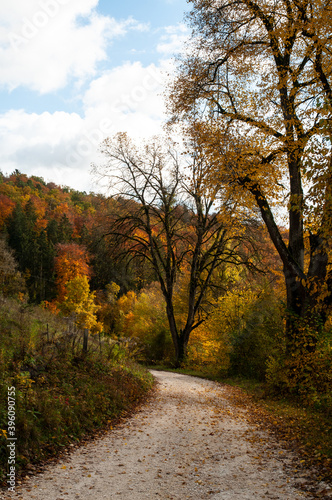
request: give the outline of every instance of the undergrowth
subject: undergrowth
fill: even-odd
[[[153,380],[150,374],[131,359],[124,347],[107,339],[90,338],[87,352],[82,352],[82,333],[40,308],[21,304],[13,299],[0,299],[0,360],[1,364],[0,383],[0,481],[4,487],[8,466],[8,387],[15,387],[15,400],[16,472],[30,464],[35,464],[57,454],[62,449],[70,443],[77,441],[84,436],[112,424],[113,420],[131,408],[152,386]]]

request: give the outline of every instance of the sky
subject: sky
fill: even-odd
[[[0,170],[6,175],[17,169],[24,174],[40,176],[46,181],[88,192],[99,192],[91,174],[91,163],[105,163],[99,149],[101,141],[121,130],[137,140],[159,134],[166,119],[163,93],[167,80],[174,69],[174,56],[179,53],[189,33],[184,21],[184,14],[190,8],[186,0],[116,0],[0,0]]]

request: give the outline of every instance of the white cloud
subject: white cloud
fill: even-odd
[[[51,180],[62,185],[67,185],[83,190],[96,190],[89,176],[91,163],[101,163],[105,160],[99,154],[99,146],[105,138],[119,131],[126,131],[133,137],[148,137],[159,133],[165,118],[162,93],[166,79],[166,72],[171,70],[170,63],[165,61],[158,65],[143,66],[140,62],[127,63],[105,73],[91,83],[83,98],[83,118],[75,113],[57,112],[53,113],[45,112],[40,114],[27,113],[23,110],[12,110],[0,116],[0,132],[1,170],[8,174],[17,168],[27,174],[42,176],[46,181]]]
[[[126,33],[130,29],[141,31],[146,30],[147,26],[138,23],[132,18],[122,21],[117,21],[111,17],[100,15],[94,10],[99,0],[21,0],[17,0],[0,8],[0,63],[2,70],[0,74],[0,85],[11,90],[21,85],[41,93],[48,93],[64,87],[73,78],[79,81],[83,81],[95,74],[97,62],[107,59],[107,49],[111,40]]]
[[[162,63],[158,66],[151,64],[145,68],[140,62],[130,63],[128,62],[105,73],[99,78],[94,80],[91,84],[83,99],[84,106],[87,115],[100,112],[104,115],[111,116],[117,121],[117,116],[124,120],[126,116],[136,113],[142,113],[148,116],[160,116],[163,112],[163,108],[161,94],[163,90],[166,79],[166,72],[168,68],[166,62]]]
[[[159,66],[152,64],[146,67],[138,62],[133,63],[126,63],[105,73],[99,78],[92,82],[83,99],[85,113],[83,133],[68,157],[68,163],[74,166],[80,164],[83,158],[90,163],[103,162],[103,158],[98,156],[99,146],[104,139],[120,131],[125,131],[134,138],[150,137],[161,132],[165,117],[164,101],[162,94],[166,80],[166,71],[170,69],[170,65],[164,61]]]
[[[161,38],[161,42],[157,46],[157,50],[158,52],[168,56],[176,55],[178,53],[183,49],[185,42],[187,42],[189,37],[189,30],[187,26],[181,23],[175,26],[169,26],[164,28],[165,34]]]
[[[97,189],[92,183],[89,172],[93,162],[100,163],[105,160],[98,153],[100,144],[105,138],[119,131],[125,131],[135,138],[151,136],[160,133],[165,119],[163,96],[168,73],[172,73],[173,65],[169,57],[181,46],[187,35],[185,26],[166,27],[156,49],[162,59],[158,63],[145,65],[139,62],[125,62],[119,66],[100,73],[98,62],[105,60],[110,44],[117,37],[125,35],[129,30],[144,31],[150,28],[130,18],[120,21],[98,14],[96,10],[99,0],[13,0],[5,6],[0,5],[0,86],[10,90],[20,86],[42,93],[50,93],[71,83],[90,82],[88,88],[82,87],[76,101],[81,103],[81,114],[61,112],[28,113],[24,110],[12,110],[0,115],[0,169],[8,174],[17,168],[27,174],[42,176],[45,180],[87,191]]]
[[[77,172],[72,172],[72,166],[67,166],[67,156],[79,139],[85,124],[80,116],[74,113],[56,112],[52,114],[47,112],[41,114],[27,113],[23,110],[12,110],[0,116],[0,134],[1,170],[5,173],[11,173],[16,168],[30,175],[41,175],[47,179],[66,185],[69,179],[80,184],[81,179]],[[51,177],[49,172],[58,172],[57,179]],[[66,176],[71,169],[71,177]],[[60,179],[59,174],[61,170],[62,174]]]

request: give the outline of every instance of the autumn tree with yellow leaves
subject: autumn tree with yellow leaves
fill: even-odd
[[[170,89],[169,102],[173,122],[182,123],[189,137],[209,158],[209,171],[206,177],[210,186],[220,184],[236,201],[238,206],[250,212],[253,205],[258,209],[282,262],[287,294],[287,341],[289,352],[301,343],[303,350],[314,352],[320,329],[325,323],[332,299],[331,245],[332,195],[331,124],[332,95],[331,76],[332,5],[330,0],[189,0],[193,7],[187,18],[192,28],[192,36],[186,52],[182,57],[177,76]],[[284,237],[278,224],[285,213],[288,220],[288,239]]]
[[[76,325],[80,328],[87,328],[93,333],[102,331],[102,323],[98,321],[97,314],[100,308],[96,303],[96,298],[95,293],[90,291],[89,278],[91,274],[91,270],[89,264],[90,257],[85,247],[74,243],[57,245],[57,255],[55,261],[55,267],[57,274],[57,285],[58,293],[56,301],[52,303],[50,308],[55,305],[60,312],[65,315],[74,317]]]
[[[90,277],[91,273],[91,270],[89,266],[89,262],[90,258],[85,247],[76,243],[57,244],[57,254],[55,260],[55,264],[57,291],[57,301],[61,302],[64,298],[67,292],[66,288],[66,284],[78,276],[83,276]]]
[[[74,316],[76,325],[80,328],[88,329],[93,333],[97,333],[102,331],[103,327],[102,323],[97,320],[97,313],[100,308],[95,302],[95,293],[90,291],[88,277],[84,275],[78,275],[65,284],[66,293],[62,301],[59,305],[59,308],[62,313],[67,316]]]
[[[204,156],[198,154],[183,170],[179,156],[173,144],[157,139],[138,147],[123,133],[104,141],[102,149],[107,159],[106,165],[95,166],[95,172],[110,188],[117,203],[114,212],[108,215],[104,233],[111,236],[110,243],[114,257],[138,260],[142,260],[148,263],[160,285],[165,302],[168,322],[174,346],[177,364],[181,364],[185,356],[190,334],[205,320],[204,303],[208,291],[213,284],[214,272],[218,267],[227,263],[237,263],[239,258],[235,250],[236,223],[232,218],[233,208],[224,198],[221,209],[220,191],[218,185],[211,189],[204,187]],[[188,274],[187,300],[181,322],[177,321],[174,300],[175,285],[179,276],[185,269]]]

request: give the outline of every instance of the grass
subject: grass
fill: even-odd
[[[55,455],[71,443],[77,442],[85,436],[94,434],[98,430],[109,428],[119,417],[130,410],[146,395],[153,384],[153,378],[145,369],[137,365],[119,345],[105,341],[100,343],[94,339],[89,339],[89,351],[82,354],[81,335],[78,331],[69,332],[67,324],[38,307],[28,307],[10,299],[1,299],[0,304],[0,360],[1,364],[0,381],[0,471],[0,483],[5,486],[8,469],[8,387],[15,387],[15,404],[16,468],[17,472],[33,464],[38,464]]]
[[[235,377],[231,378],[219,378],[214,374],[205,371],[193,370],[186,368],[173,369],[162,365],[150,366],[151,369],[169,371],[213,380],[232,387],[232,402],[240,406],[245,404],[250,407],[250,417],[259,425],[272,431],[285,446],[295,450],[299,455],[304,466],[314,467],[318,475],[318,479],[327,479],[331,481],[332,475],[332,421],[329,415],[304,406],[301,402],[283,397],[271,396],[267,393],[264,383],[255,380]]]

